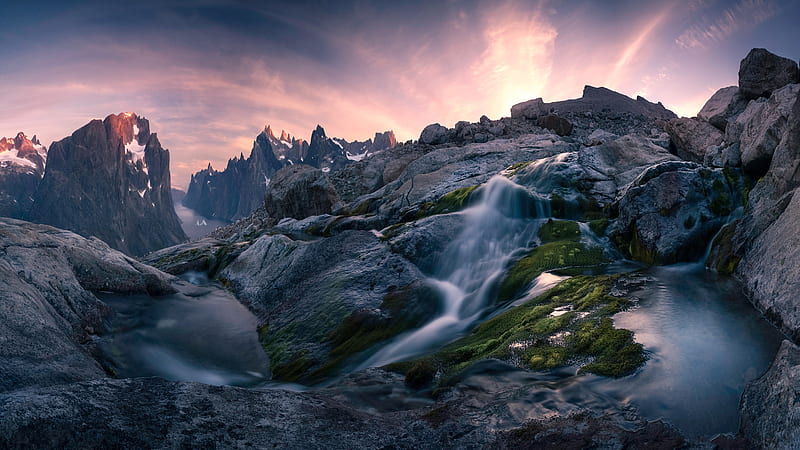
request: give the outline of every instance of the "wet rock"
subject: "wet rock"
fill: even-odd
[[[549,114],[544,116],[540,116],[537,122],[540,127],[554,131],[558,135],[563,137],[568,136],[572,133],[573,127],[572,123],[566,119],[553,114]]]
[[[725,140],[729,144],[739,144],[741,153],[742,167],[748,173],[757,178],[763,176],[769,167],[776,147],[781,140],[788,123],[788,119],[793,107],[797,102],[800,91],[800,84],[792,84],[776,90],[768,99],[759,99],[750,102],[745,110],[733,121],[729,122]]]
[[[737,184],[733,186],[722,170],[710,170],[689,162],[667,162],[649,168],[634,181],[616,205],[619,215],[610,232],[621,250],[632,258],[648,264],[668,264],[699,259],[703,254],[707,242],[725,222],[727,218],[742,202],[740,180],[735,180]]]
[[[277,220],[287,217],[302,219],[309,216],[331,213],[339,201],[338,194],[325,173],[318,169],[305,165],[298,164],[284,168],[277,172],[266,192],[264,203],[267,214]]]
[[[0,299],[0,361],[0,392],[28,386],[43,386],[104,377],[104,371],[92,357],[91,335],[103,329],[103,319],[111,312],[92,292],[101,291],[129,294],[145,294],[156,295],[174,292],[170,284],[171,277],[111,249],[99,239],[85,239],[71,232],[0,217]]]
[[[747,100],[740,94],[737,85],[719,89],[705,104],[697,116],[706,121],[723,132],[726,130],[727,124],[729,119],[733,118],[745,109],[747,105]]]
[[[447,142],[449,134],[449,130],[445,127],[437,123],[426,126],[422,131],[419,140],[422,143],[428,145],[437,145]]]
[[[213,277],[248,247],[249,242],[228,242],[210,237],[202,239],[166,248],[149,254],[142,258],[142,262],[172,275],[179,275],[192,271],[205,272]]]
[[[768,97],[776,90],[788,84],[800,83],[800,75],[797,62],[790,59],[778,56],[762,48],[753,48],[741,62],[739,70],[739,88],[742,95],[747,99],[754,99],[760,97]]]
[[[465,218],[460,214],[441,214],[428,217],[412,222],[383,230],[387,237],[391,249],[408,259],[420,268],[424,273],[432,273],[437,266],[438,258],[450,242],[458,236],[464,226]]]
[[[789,341],[784,340],[770,368],[763,376],[749,384],[743,394],[740,406],[741,417],[740,426],[740,433],[750,440],[756,447],[778,449],[795,449],[800,441],[800,349]]]
[[[682,159],[700,163],[704,161],[705,155],[709,147],[721,145],[723,140],[723,135],[718,129],[706,122],[695,118],[680,118],[671,120],[666,123],[666,130],[674,144],[675,152]]]
[[[235,295],[256,315],[262,328],[262,341],[270,355],[275,377],[281,379],[305,378],[332,358],[340,355],[329,355],[335,344],[331,339],[344,323],[352,325],[350,336],[360,329],[394,316],[394,325],[405,323],[405,328],[418,325],[422,317],[401,317],[385,301],[405,288],[407,294],[395,301],[408,304],[401,313],[410,313],[416,310],[415,302],[429,301],[429,305],[418,305],[421,309],[433,305],[433,309],[438,308],[437,299],[424,299],[424,287],[418,283],[425,278],[415,265],[390,251],[389,247],[369,231],[345,231],[332,237],[310,241],[294,241],[283,235],[267,235],[260,238],[222,272],[221,277],[228,282]],[[366,335],[362,343],[373,344]],[[393,336],[384,334],[381,340]]]
[[[540,116],[548,113],[549,111],[545,106],[542,98],[535,99],[520,103],[512,106],[511,111],[511,118],[516,119],[535,120]]]

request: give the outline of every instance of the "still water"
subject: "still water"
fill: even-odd
[[[198,239],[204,237],[213,231],[218,227],[227,225],[230,222],[206,218],[200,215],[193,210],[183,205],[178,201],[174,201],[174,207],[175,211],[179,218],[183,230],[188,237],[192,240]]]

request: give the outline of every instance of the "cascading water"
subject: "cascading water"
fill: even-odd
[[[503,176],[494,176],[482,189],[480,202],[462,212],[465,217],[466,224],[461,234],[452,241],[443,253],[434,275],[428,281],[440,291],[444,302],[442,314],[419,329],[401,336],[376,353],[364,363],[362,367],[380,366],[426,353],[455,338],[479,318],[491,301],[491,291],[512,256],[522,249],[529,248],[536,235],[539,222],[533,219],[550,217],[549,201],[532,193]]]

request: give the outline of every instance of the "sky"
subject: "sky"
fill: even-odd
[[[511,105],[540,96],[547,102],[580,97],[584,85],[600,86],[661,103],[681,116],[694,116],[716,89],[736,84],[739,62],[751,48],[760,47],[796,60],[800,57],[800,0],[627,0],[581,1],[576,0],[310,1],[96,1],[4,2],[0,5],[0,100],[0,136],[35,133],[46,146],[67,136],[92,119],[130,110],[149,119],[163,146],[171,151],[172,185],[186,189],[190,174],[211,164],[221,170],[230,156],[250,152],[254,138],[267,125],[307,140],[318,123],[332,136],[362,141],[378,131],[393,130],[399,141],[416,139],[424,125],[437,122],[450,127],[460,120],[477,121],[482,114],[494,119],[509,115]]]

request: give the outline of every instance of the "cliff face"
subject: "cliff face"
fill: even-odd
[[[13,138],[0,138],[0,216],[16,218],[22,218],[30,209],[33,203],[33,197],[44,172],[47,151],[35,137],[29,140],[24,133],[20,132]]]
[[[374,140],[348,142],[342,139],[328,137],[322,127],[318,126],[312,133],[310,142],[293,137],[284,131],[277,137],[268,125],[256,138],[249,157],[245,159],[243,154],[229,160],[225,169],[221,171],[214,170],[211,165],[193,175],[183,204],[210,219],[233,220],[245,217],[262,205],[267,188],[275,174],[282,168],[303,163],[319,169],[326,173],[335,172],[345,167],[352,161],[359,161],[367,156],[396,145],[396,140],[392,131],[375,134]]]
[[[173,206],[170,189],[169,152],[162,147],[155,133],[150,133],[148,121],[130,112],[117,115],[110,115],[103,120],[93,120],[70,136],[52,144],[44,176],[35,196],[28,220],[74,231],[84,236],[96,236],[114,248],[132,255],[139,255],[184,241],[186,237],[182,230]]]

